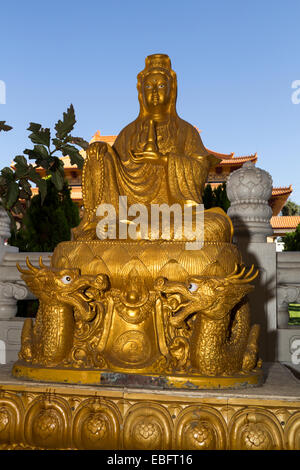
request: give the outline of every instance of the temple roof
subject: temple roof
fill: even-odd
[[[239,156],[235,157],[233,152],[229,154],[225,154],[214,151],[206,148],[207,151],[212,154],[219,158],[223,160],[219,163],[223,166],[224,165],[231,165],[231,166],[235,164],[244,163],[248,161],[251,161],[256,162],[257,160],[257,153],[250,155],[243,156]]]
[[[100,130],[97,130],[90,141],[90,143],[98,141],[106,142],[110,144],[110,145],[114,145],[113,144],[117,137],[116,135],[106,136],[101,135]]]
[[[228,158],[224,158],[220,163],[221,166],[226,165],[234,166],[234,165],[238,164],[242,164],[249,161],[256,162],[257,160],[257,155],[255,152],[255,154],[247,156],[243,156]]]
[[[233,152],[229,154],[225,154],[214,151],[206,148],[207,151],[212,154],[219,158],[226,159],[232,159],[234,155],[234,152]]]
[[[257,153],[252,155],[244,156],[239,156],[235,157],[233,152],[229,154],[220,153],[209,149],[206,150],[217,157],[222,159],[219,165],[223,166],[230,165],[230,166],[239,165],[244,163],[248,161],[257,162]],[[101,135],[100,131],[98,129],[90,141],[90,143],[98,141],[106,142],[112,145],[116,139],[118,137],[114,135],[106,136]],[[72,168],[77,169],[76,165],[71,165],[69,156],[61,157],[61,159],[64,163],[65,170],[66,169]],[[82,156],[85,157],[85,152],[81,151]]]
[[[276,195],[277,196],[282,195],[286,195],[286,194],[290,195],[292,193],[293,189],[292,190],[292,185],[291,185],[287,187],[274,187],[272,191],[272,195]]]
[[[270,221],[271,225],[273,229],[273,236],[276,237],[280,236],[281,237],[287,234],[295,231],[297,227],[300,223],[300,215],[295,215],[297,216],[273,216]]]
[[[82,194],[82,190],[81,186],[72,186],[70,187],[71,193],[71,199],[76,202],[82,202],[83,197]],[[37,195],[39,193],[39,189],[36,187],[32,187],[31,190],[33,196]]]
[[[230,171],[233,171],[235,166],[239,169],[244,162],[250,161],[256,163],[257,159],[257,153],[250,155],[238,156],[234,156],[234,152],[227,154],[221,153],[208,149],[207,150],[208,152],[223,160],[216,166],[223,167],[230,167]],[[287,187],[277,187],[272,189],[272,195],[269,201],[269,203],[272,208],[274,217],[278,215],[292,192],[292,187],[291,185]],[[98,141],[106,142],[112,146],[118,136],[112,135],[107,136],[102,135],[98,129],[90,141],[90,143]],[[81,172],[76,165],[71,165],[69,156],[60,157],[64,165],[64,169],[68,174],[71,171]],[[72,199],[76,201],[82,201],[82,192],[80,186],[72,186],[71,191]],[[220,182],[209,182],[213,189],[223,182],[220,179]],[[42,174],[45,174],[45,169],[39,168],[36,170]],[[86,152],[81,149],[80,153],[85,159]],[[32,194],[36,194],[35,190]],[[199,129],[196,128],[200,134]]]
[[[295,230],[296,228],[300,223],[300,215],[295,215],[297,216],[273,216],[271,219],[271,224],[273,229],[290,229]]]
[[[288,198],[291,194],[293,190],[291,185],[288,187],[281,187],[273,188],[272,191],[272,195],[269,201],[269,205],[271,206],[273,213],[274,216],[277,216],[280,212],[286,203]]]

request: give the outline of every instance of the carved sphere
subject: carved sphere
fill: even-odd
[[[57,416],[54,410],[42,410],[37,416],[34,421],[33,429],[35,434],[42,439],[46,439],[53,435],[57,431],[59,427],[59,421]]]
[[[272,179],[269,173],[264,170],[255,167],[254,163],[248,161],[240,169],[233,172],[229,177],[226,185],[227,195],[231,202],[230,206],[227,213],[232,220],[235,232],[235,236],[245,236],[255,242],[266,242],[266,238],[274,233],[270,223],[272,215],[272,210],[268,202],[272,193]]]
[[[134,427],[132,435],[134,443],[137,448],[145,449],[158,449],[161,439],[161,430],[159,425],[151,417],[142,416],[140,420],[138,420]]]
[[[271,198],[273,181],[270,175],[267,171],[257,168],[253,162],[246,162],[241,168],[233,172],[228,178],[226,188],[228,197],[232,204],[233,203],[239,201],[255,202],[256,201],[267,201]]]
[[[126,300],[129,302],[133,302],[134,303],[138,301],[140,297],[139,293],[136,291],[129,291],[126,296]]]
[[[105,438],[106,436],[107,438],[108,431],[108,427],[107,423],[102,414],[103,413],[94,413],[88,417],[84,424],[84,432],[88,439],[94,441],[100,440]]]
[[[189,425],[186,430],[186,447],[189,449],[193,449],[197,450],[204,449],[213,449],[215,445],[215,437],[210,425],[205,421],[197,421],[199,422],[194,422]]]
[[[268,432],[261,426],[254,424],[249,424],[245,429],[242,434],[242,445],[245,450],[268,450],[272,448],[272,444],[271,439]]]

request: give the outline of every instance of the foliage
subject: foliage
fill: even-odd
[[[12,127],[6,124],[5,125],[6,121],[0,121],[0,131],[8,131],[12,129]]]
[[[65,113],[63,113],[63,119],[58,121],[55,125],[56,136],[51,139],[51,133],[49,128],[43,128],[41,124],[31,123],[28,128],[30,132],[29,138],[34,145],[32,149],[25,149],[23,154],[28,155],[29,160],[34,160],[34,165],[28,163],[24,155],[19,155],[14,158],[13,168],[6,167],[1,170],[0,179],[0,196],[3,206],[8,212],[13,220],[14,215],[24,215],[30,204],[31,196],[31,183],[36,184],[39,189],[42,204],[47,194],[47,187],[46,180],[39,175],[35,170],[35,166],[43,167],[46,171],[46,175],[51,176],[51,180],[57,190],[62,191],[64,184],[64,172],[63,163],[57,154],[68,155],[72,164],[82,168],[84,161],[78,150],[74,145],[87,149],[88,143],[81,138],[74,137],[70,134],[73,129],[76,122],[74,109],[72,103]],[[0,121],[0,130],[9,130],[10,126],[5,125],[5,121]]]
[[[282,209],[281,213],[282,213],[283,216],[289,216],[300,215],[300,206],[294,202],[289,200]]]
[[[10,244],[19,247],[20,251],[28,252],[45,251],[53,251],[57,244],[63,241],[67,241],[71,239],[71,228],[79,225],[79,209],[72,200],[70,194],[70,190],[66,181],[63,184],[62,190],[58,191],[52,177],[45,180],[46,187],[46,194],[44,202],[40,193],[32,198],[31,203],[24,217],[23,225],[19,231],[13,230],[12,235],[10,240]]]
[[[204,191],[203,198],[203,202],[205,209],[209,209],[213,207],[219,207],[223,209],[226,213],[230,206],[230,202],[227,196],[226,189],[226,183],[223,183],[213,190],[210,184],[207,184]]]
[[[282,240],[284,243],[284,251],[300,251],[300,224],[299,224],[294,232],[288,233],[283,237],[282,236]]]

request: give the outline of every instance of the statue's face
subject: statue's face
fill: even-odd
[[[143,82],[143,92],[144,102],[149,112],[158,113],[166,111],[170,100],[170,95],[171,85],[170,80],[167,75],[157,72],[153,72],[146,76]]]

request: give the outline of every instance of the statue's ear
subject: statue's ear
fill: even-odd
[[[209,154],[207,157],[210,164],[210,168],[213,168],[219,164],[222,160],[222,159],[212,154]]]

